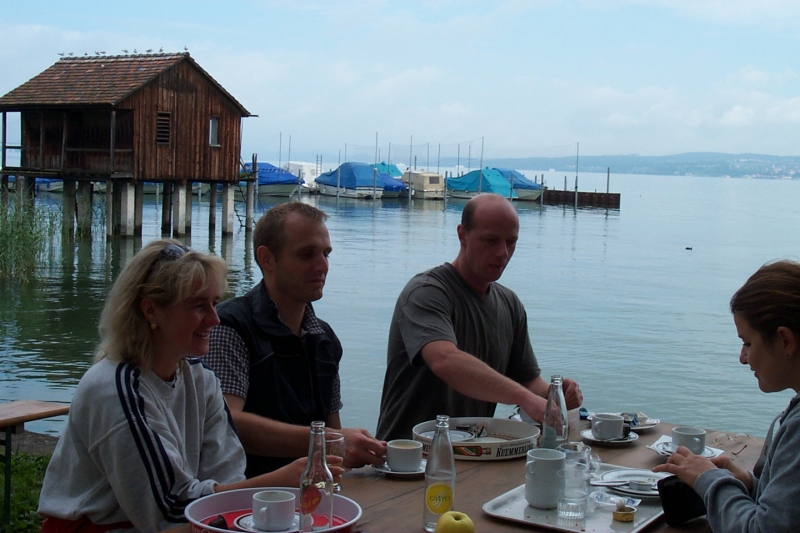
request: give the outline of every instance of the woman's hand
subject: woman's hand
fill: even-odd
[[[730,471],[734,477],[742,482],[750,493],[753,488],[752,483],[752,478],[749,472],[735,464],[729,456],[723,454],[710,460],[713,464],[719,468],[726,469]]]
[[[718,467],[710,460],[694,454],[689,451],[686,447],[680,446],[668,460],[666,464],[657,466],[652,470],[655,472],[667,472],[675,475],[688,485],[693,488],[697,478],[704,472]]]

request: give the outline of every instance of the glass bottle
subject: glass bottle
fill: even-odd
[[[434,532],[439,518],[444,513],[453,509],[456,473],[452,446],[449,431],[449,416],[438,414],[435,433],[428,454],[425,472],[425,484],[423,520],[423,528],[429,532]]]
[[[556,449],[559,445],[568,441],[569,430],[568,423],[568,413],[564,396],[562,382],[562,377],[559,375],[552,375],[551,380],[550,387],[547,399],[542,426],[542,439],[540,447],[547,448]]]
[[[333,527],[333,498],[334,492],[333,477],[327,465],[325,445],[325,423],[321,421],[313,421],[311,426],[309,452],[307,465],[300,479],[300,517],[301,531],[307,532],[318,529],[327,529]]]

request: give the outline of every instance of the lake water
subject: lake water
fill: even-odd
[[[729,297],[762,263],[779,258],[799,259],[800,181],[623,175],[613,175],[610,191],[622,193],[620,210],[515,203],[520,216],[520,242],[501,282],[515,290],[527,308],[531,340],[546,379],[556,372],[579,380],[588,410],[639,411],[663,420],[763,436],[773,416],[785,407],[794,392],[762,394],[749,368],[738,363],[740,345],[728,308]],[[464,202],[357,201],[313,196],[303,199],[327,211],[333,248],[324,298],[315,304],[318,314],[333,325],[345,348],[342,366],[343,424],[375,430],[385,366],[386,342],[395,299],[408,279],[419,271],[454,259],[459,248],[455,232]],[[89,366],[96,337],[96,323],[109,285],[127,259],[145,242],[160,237],[160,205],[150,196],[145,201],[143,238],[106,240],[100,225],[89,243],[63,244],[54,236],[38,281],[25,285],[0,283],[0,401],[31,399],[69,402],[79,378]],[[219,253],[230,264],[229,293],[241,295],[260,279],[246,232],[240,228],[229,238],[207,235],[208,202],[194,203],[192,236],[184,240],[195,249]],[[606,191],[606,174],[580,174],[580,190]],[[28,424],[32,431],[58,433],[64,418]],[[546,172],[548,185],[563,188],[563,173]],[[53,196],[38,201],[60,207],[60,197]],[[262,201],[259,212],[270,207]]]

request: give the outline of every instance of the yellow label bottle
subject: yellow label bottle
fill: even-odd
[[[449,417],[440,414],[437,418],[436,431],[428,453],[425,476],[426,480],[426,487],[424,495],[423,526],[426,531],[434,532],[440,516],[446,512],[454,509],[454,504],[456,473],[452,446],[449,435]]]

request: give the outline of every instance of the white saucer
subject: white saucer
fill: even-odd
[[[424,475],[427,462],[426,459],[423,458],[419,467],[416,471],[408,472],[400,472],[391,470],[385,462],[382,466],[377,466],[373,465],[372,467],[376,470],[385,474],[388,476],[397,477],[414,477]]]
[[[674,447],[672,442],[666,441],[661,442],[657,443],[652,446],[657,452],[662,454],[671,455],[675,452],[676,448]],[[713,458],[715,455],[715,451],[708,447],[706,447],[701,456],[705,458]]]
[[[265,533],[266,530],[262,530],[255,527],[252,515],[252,513],[247,513],[234,520],[234,525],[241,530],[253,533]],[[273,533],[291,533],[298,532],[300,527],[300,521],[299,514],[296,512],[292,526],[286,529],[280,530],[273,530]]]
[[[651,418],[647,418],[645,422],[641,424],[635,425],[631,425],[631,431],[637,431],[635,432],[643,431],[651,429],[655,427],[660,423],[660,419]],[[595,413],[588,414],[587,420],[591,421]],[[621,415],[621,413],[611,413],[614,414]]]
[[[637,433],[631,432],[629,435],[623,438],[607,440],[596,439],[593,435],[591,429],[587,429],[580,432],[581,438],[590,442],[600,445],[611,446],[620,445],[624,445],[635,441],[639,438]]]
[[[608,482],[619,481],[640,481],[652,484],[652,488],[644,490],[631,489],[630,485],[618,486],[610,486],[606,488],[623,494],[649,498],[658,497],[658,492],[656,484],[659,479],[670,476],[666,473],[655,473],[649,470],[641,469],[620,469],[606,472],[600,476],[600,480]]]
[[[473,438],[475,436],[471,433],[466,431],[458,430],[449,430],[450,439],[452,443],[465,441]],[[432,440],[435,433],[435,429],[431,431],[427,431],[420,433],[420,436]]]

